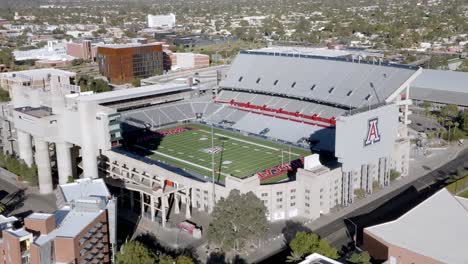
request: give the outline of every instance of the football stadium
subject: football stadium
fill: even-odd
[[[103,176],[108,184],[120,189],[124,200],[128,200],[132,210],[141,211],[142,215],[164,226],[170,214],[179,214],[184,207],[186,218],[190,218],[193,210],[211,212],[217,200],[227,196],[232,189],[255,193],[266,205],[270,221],[298,217],[316,219],[336,206],[346,206],[354,201],[357,189],[371,194],[376,187],[383,188],[389,185],[390,170],[396,170],[404,176],[408,173],[410,143],[407,132],[410,84],[420,73],[420,68],[351,58],[336,58],[313,55],[284,48],[267,48],[240,52],[227,70],[219,73],[219,83],[213,87],[195,85],[191,82],[158,84],[97,94],[81,93],[78,86],[71,85],[68,78],[50,77],[50,87],[39,92],[32,87],[21,85],[13,89],[14,108],[9,123],[17,129],[19,156],[29,165],[34,157],[52,165],[38,167],[40,192],[51,193],[53,186],[51,167],[56,164],[59,182],[65,182],[69,175],[95,178]],[[61,155],[55,163],[47,154],[47,145]],[[31,139],[36,149],[33,154]]]

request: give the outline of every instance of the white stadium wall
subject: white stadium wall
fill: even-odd
[[[362,164],[370,164],[377,163],[380,158],[390,156],[394,147],[398,132],[399,118],[399,113],[398,106],[394,104],[390,104],[370,110],[347,116],[341,116],[337,119],[336,126],[336,134],[335,155],[342,164],[343,171],[350,171],[359,169]]]

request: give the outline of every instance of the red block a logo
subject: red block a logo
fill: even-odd
[[[369,120],[368,127],[367,136],[364,142],[364,145],[367,146],[375,143],[380,141],[380,134],[378,128],[378,118],[373,119]]]

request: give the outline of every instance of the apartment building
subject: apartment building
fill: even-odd
[[[18,229],[12,225],[17,219],[0,218],[0,222],[9,223],[1,225],[2,229],[0,240],[0,264],[16,264],[29,263],[33,264],[52,263],[110,263],[112,246],[115,242],[115,201],[110,195],[103,181],[86,179],[71,184],[61,185],[57,192],[58,200],[65,205],[53,213],[32,213],[24,219],[24,225]]]

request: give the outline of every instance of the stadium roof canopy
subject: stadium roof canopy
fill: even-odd
[[[257,50],[251,50],[253,51],[272,52],[277,53],[292,54],[299,55],[297,54],[306,55],[313,55],[318,56],[342,58],[345,57],[356,57],[354,58],[360,57],[364,58],[369,57],[378,58],[382,58],[385,56],[381,53],[369,52],[370,51],[355,49],[351,50],[343,49],[336,49],[322,48],[302,47],[280,46],[273,46],[271,47],[262,48]]]
[[[88,95],[83,95],[77,98],[80,101],[91,102],[106,103],[118,101],[123,100],[128,100],[140,98],[142,97],[159,95],[165,93],[175,92],[179,92],[192,89],[192,88],[185,84],[171,83],[167,83],[163,84],[160,84],[144,86],[136,88],[118,90]]]
[[[444,188],[395,221],[390,222],[366,228],[367,232],[382,239],[388,243],[434,259],[443,263],[468,263],[468,256],[466,253],[466,237],[468,237],[468,211],[466,199],[455,197]]]
[[[454,104],[462,106],[468,106],[468,73],[451,71],[425,69],[411,84],[410,97],[412,99],[448,104]]]
[[[265,52],[267,51],[242,51],[234,61],[231,68],[228,72],[226,79],[221,82],[220,86],[224,88],[275,94],[298,98],[306,98],[337,106],[356,108],[383,102],[413,76],[419,68],[408,66],[389,64],[381,64],[342,58],[332,58],[320,56],[288,53]]]

